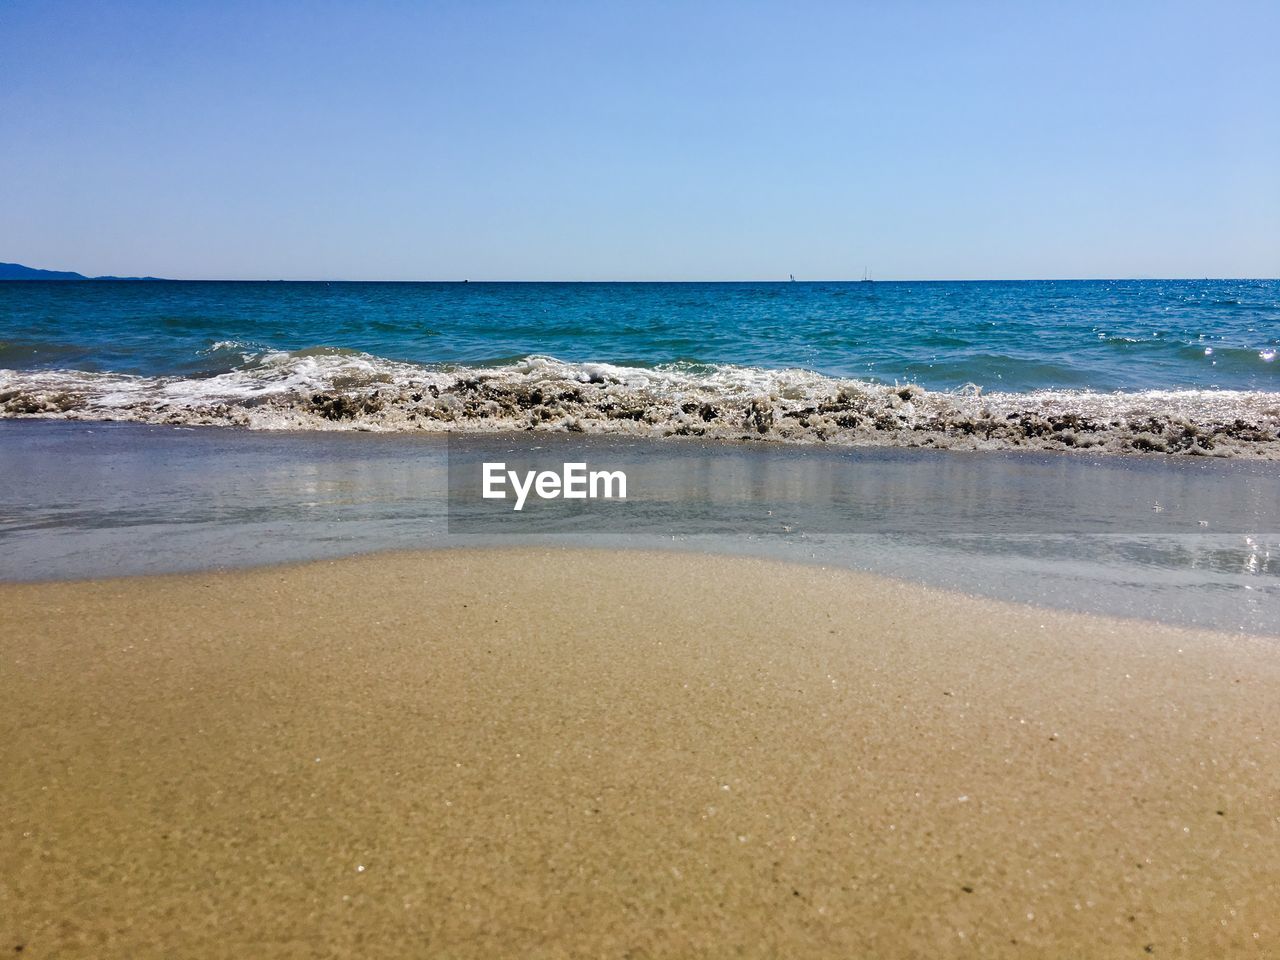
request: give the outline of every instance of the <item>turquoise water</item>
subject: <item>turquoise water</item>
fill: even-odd
[[[0,423],[0,579],[173,569],[308,558],[386,547],[447,545],[444,432],[489,433],[504,457],[595,437],[659,470],[660,517],[684,546],[851,565],[1007,598],[1276,633],[1276,462],[1280,455],[1280,281],[1128,281],[1005,283],[500,284],[0,282],[0,417],[141,423]],[[712,470],[726,471],[750,523],[698,514]],[[1188,454],[1174,462],[1094,456],[1102,454]],[[190,429],[205,424],[307,432],[271,433]],[[383,431],[405,435],[373,437],[328,431]],[[859,447],[937,448],[869,452]]]
[[[504,365],[532,355],[644,368],[675,363],[696,372],[700,365],[806,369],[829,377],[916,383],[929,390],[948,390],[972,383],[991,391],[1199,389],[1280,390],[1280,281],[1180,281],[1125,281],[634,284],[134,282],[7,282],[0,285],[0,368],[18,371],[72,370],[197,379],[255,367],[269,354],[325,348],[420,364]]]

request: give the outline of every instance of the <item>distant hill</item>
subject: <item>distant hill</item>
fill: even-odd
[[[0,263],[0,280],[30,280],[34,279],[51,280],[84,280],[88,278],[79,273],[67,271],[56,271],[39,269],[13,263]]]
[[[74,281],[97,280],[155,280],[160,278],[150,277],[117,277],[113,276],[89,277],[76,272],[38,269],[15,263],[0,263],[0,281],[7,280],[61,280]]]

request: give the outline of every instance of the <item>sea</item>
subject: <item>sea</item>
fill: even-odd
[[[20,281],[0,282],[0,415],[238,425],[254,428],[471,431],[527,429],[891,446],[1020,447],[1280,457],[1280,280],[1132,280],[1126,281],[665,283],[352,283],[332,282]]]
[[[1175,281],[651,283],[423,283],[23,281],[0,282],[0,581],[214,569],[395,549],[499,545],[576,545],[726,552],[849,567],[1035,605],[1280,636],[1280,280]],[[536,461],[625,465],[634,487],[625,513],[522,513],[519,520],[467,517],[450,491],[455,470],[489,460]]]

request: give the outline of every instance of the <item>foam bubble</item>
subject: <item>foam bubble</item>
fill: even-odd
[[[148,377],[70,370],[28,371],[0,370],[0,415],[76,419],[132,420],[152,423],[240,425],[256,429],[326,429],[462,431],[548,430],[823,443],[990,449],[1024,448],[1280,458],[1280,393],[1198,390],[1105,393],[1071,390],[1044,390],[1028,393],[987,393],[972,383],[949,393],[831,378],[806,370],[675,363],[646,369],[599,362],[573,363],[536,355],[499,367],[425,366],[388,360],[352,350],[320,347],[298,351],[258,351],[233,370],[206,377]],[[252,347],[227,341],[213,348]]]

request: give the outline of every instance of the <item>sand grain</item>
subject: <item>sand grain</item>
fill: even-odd
[[[4,804],[0,820],[0,952],[59,957],[1064,956],[1262,957],[1280,955],[1280,659],[1272,642],[1032,610],[844,572],[757,561],[664,554],[526,550],[387,555],[235,573],[0,587],[0,722]]]

